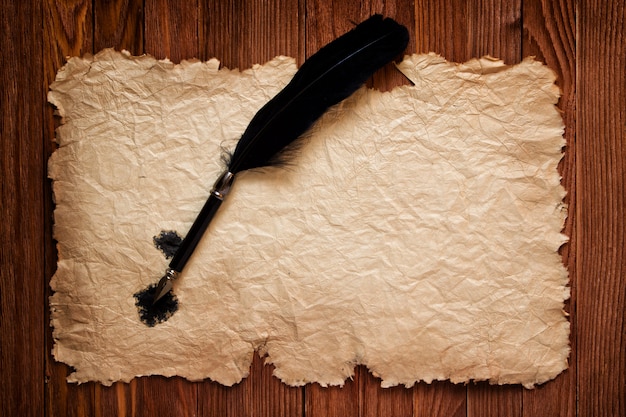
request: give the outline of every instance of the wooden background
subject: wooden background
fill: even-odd
[[[243,416],[626,416],[626,354],[624,312],[626,295],[624,222],[626,98],[624,2],[608,0],[334,0],[179,0],[0,0],[2,29],[0,40],[1,123],[0,330],[0,416]],[[53,203],[45,166],[53,147],[55,120],[51,106],[46,103],[46,90],[67,57],[111,47],[173,59],[218,57],[226,67],[242,69],[280,54],[296,56],[300,63],[324,44],[376,11],[395,18],[411,30],[409,52],[435,51],[450,60],[462,61],[488,53],[512,64],[532,54],[557,72],[568,146],[561,168],[570,211],[565,230],[572,240],[561,251],[571,276],[572,298],[568,305],[572,327],[571,368],[556,379],[532,391],[516,386],[493,387],[483,383],[458,385],[442,382],[381,390],[379,382],[360,366],[343,388],[287,387],[271,376],[273,370],[256,357],[249,378],[229,389],[211,382],[192,383],[178,378],[149,377],[105,387],[95,384],[71,385],[64,382],[69,369],[50,358],[51,334],[48,324],[48,282],[55,268],[56,256],[51,231]],[[370,85],[385,89],[406,81],[390,66],[375,76]]]

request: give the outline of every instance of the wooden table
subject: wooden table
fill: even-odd
[[[2,0],[0,14],[3,27],[1,39],[1,177],[0,314],[1,366],[0,415],[5,416],[373,416],[626,416],[626,356],[624,314],[626,293],[624,225],[626,99],[624,2],[620,0],[362,0],[258,0],[254,1],[206,0]],[[230,389],[209,381],[194,383],[178,378],[149,377],[105,387],[97,384],[69,385],[64,380],[70,369],[50,358],[51,332],[48,326],[48,282],[55,268],[56,255],[51,234],[53,206],[50,183],[46,178],[46,161],[52,151],[55,124],[52,107],[46,103],[46,90],[67,57],[95,52],[107,46],[174,60],[218,57],[226,67],[243,69],[279,54],[295,56],[300,63],[324,44],[376,11],[395,18],[411,30],[410,52],[435,51],[450,60],[461,61],[488,54],[512,64],[532,54],[557,72],[568,146],[561,167],[570,212],[565,230],[572,240],[562,248],[563,261],[570,271],[572,295],[567,307],[570,313],[572,354],[569,371],[533,391],[516,386],[490,386],[484,383],[456,385],[447,382],[383,389],[364,367],[357,368],[355,377],[342,388],[322,388],[316,384],[294,389],[280,383],[258,357],[254,360],[250,377]],[[391,67],[376,75],[371,85],[385,90],[406,81]]]

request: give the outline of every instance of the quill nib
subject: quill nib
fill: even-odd
[[[172,290],[173,286],[173,281],[178,277],[178,272],[170,268],[168,268],[165,275],[161,278],[155,290],[154,297],[152,302],[153,306],[156,303],[170,291]]]

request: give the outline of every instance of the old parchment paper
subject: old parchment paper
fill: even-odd
[[[151,328],[140,322],[132,294],[159,280],[168,262],[151,240],[162,230],[177,230],[183,237],[224,165],[220,158],[224,149],[232,149],[254,113],[286,84],[296,70],[293,58],[281,57],[242,72],[220,69],[218,61],[173,63],[106,50],[96,55],[70,59],[51,87],[49,98],[63,119],[57,134],[59,146],[48,164],[56,201],[54,233],[59,247],[58,270],[52,280],[51,302],[55,358],[76,368],[69,381],[128,381],[137,375],[177,375],[193,380],[208,378],[230,386],[246,377],[255,349],[276,366],[275,375],[287,384],[341,384],[363,363],[387,386],[448,379],[454,382],[489,379],[492,383],[522,383],[526,388],[553,378],[567,367],[569,325],[562,305],[569,295],[567,273],[556,250],[567,240],[561,231],[566,213],[557,165],[562,156],[563,124],[555,105],[559,94],[552,71],[530,58],[513,67],[488,57],[457,65],[433,54],[408,56],[398,67],[415,84],[385,92],[364,89],[331,111],[314,127],[292,167],[242,174],[175,288],[181,307],[168,321]]]

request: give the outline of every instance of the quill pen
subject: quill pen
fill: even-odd
[[[288,150],[292,148],[293,143],[330,107],[345,99],[362,86],[373,73],[403,52],[408,43],[408,29],[389,18],[374,15],[322,48],[303,63],[287,86],[258,111],[243,134],[229,159],[227,168],[216,182],[207,201],[177,250],[165,274],[154,291],[153,305],[172,289],[173,282],[182,271],[224,198],[228,193],[236,174],[245,170],[283,164]]]

